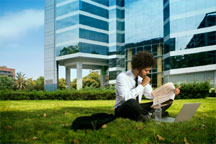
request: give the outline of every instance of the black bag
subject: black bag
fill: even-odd
[[[96,130],[101,128],[103,125],[112,121],[115,120],[116,117],[112,114],[102,113],[98,113],[94,114],[90,116],[84,116],[76,118],[73,122],[71,127],[73,130],[82,129],[96,129]]]

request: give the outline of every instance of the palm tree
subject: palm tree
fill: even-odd
[[[18,72],[16,76],[16,88],[18,89],[22,89],[26,88],[26,82],[25,77],[26,79],[25,74],[21,73],[23,72]]]

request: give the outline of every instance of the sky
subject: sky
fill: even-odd
[[[44,0],[0,0],[0,66],[6,66],[9,68],[14,68],[17,72],[21,72],[25,74],[27,78],[31,78],[36,79],[40,76],[44,76]],[[162,11],[160,0],[151,0],[151,2],[144,0],[125,0],[125,8],[128,10],[125,10],[125,37],[126,43],[137,42],[149,39],[153,37],[162,37],[162,28],[155,32],[157,33],[152,33],[152,29],[157,29],[158,27],[162,27],[162,16],[154,17],[154,21],[148,18],[156,15],[155,13]],[[65,77],[65,68],[60,66],[59,71],[59,77]],[[76,71],[71,69],[71,81],[76,77]],[[83,70],[83,76],[86,76],[89,72],[89,70]],[[150,12],[146,10],[152,9],[153,10]],[[147,27],[151,24],[151,28]]]
[[[9,68],[14,68],[17,72],[21,72],[25,74],[27,78],[33,77],[33,79],[37,79],[39,76],[43,76],[44,66],[43,62],[44,52],[43,53],[44,45],[44,0],[0,0],[0,66],[6,66]]]
[[[36,79],[41,76],[44,76],[44,0],[0,0],[0,66],[6,66],[9,68],[14,68],[16,72],[21,72],[25,74],[26,78],[31,78]],[[59,77],[65,77],[65,68],[60,66],[59,71]],[[76,77],[76,71],[71,69],[71,81]],[[83,70],[83,76],[86,76],[89,72],[89,70]]]

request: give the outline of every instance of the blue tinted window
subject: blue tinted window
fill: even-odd
[[[164,20],[166,20],[169,16],[170,14],[169,9],[169,5],[166,7],[165,7],[163,15],[164,15]]]
[[[90,12],[89,13],[103,17],[108,18],[108,10],[95,6],[87,3],[83,2],[80,1],[81,5],[80,3],[80,10],[82,10],[86,12]]]
[[[216,3],[216,1],[214,0],[207,0],[209,1],[205,0],[180,0],[175,2],[170,3],[170,12],[171,16],[172,16],[185,13],[194,11],[198,11],[211,8],[213,8],[215,9],[211,11],[215,11]]]
[[[108,49],[109,48],[104,46],[91,44],[85,43],[81,43],[83,42],[79,43],[79,51],[82,52],[87,53],[98,54],[107,55]]]
[[[124,10],[115,9],[117,10],[117,18],[124,19],[125,16],[124,13],[125,15]]]
[[[136,48],[132,48],[132,55],[135,55],[137,53]]]
[[[165,42],[164,41],[163,53],[165,54],[171,51],[175,50],[175,38],[172,38],[170,39]]]
[[[169,0],[163,0],[163,3],[166,4],[166,2]]]
[[[121,22],[117,21],[117,30],[124,31],[125,30],[125,26],[124,22]]]
[[[143,47],[138,47],[137,50],[137,52],[142,51],[143,51]]]
[[[116,5],[116,0],[109,0],[109,5],[110,7],[114,5]]]
[[[190,17],[188,17],[184,18],[171,21],[171,33],[186,31],[193,30],[197,29],[202,28],[208,27],[216,25],[216,12],[209,14],[203,14]]]
[[[56,35],[56,43],[58,43],[66,41],[78,39],[79,35],[79,29],[75,29],[71,30],[57,34]]]
[[[173,69],[182,68],[198,66],[213,64],[216,64],[216,58],[215,60],[216,55],[216,51],[210,51],[208,52],[203,52],[192,54],[182,55],[178,56],[174,56],[167,58],[164,60],[164,64],[163,66],[164,70],[168,70]]]
[[[56,8],[56,16],[60,16],[65,14],[79,10],[79,3],[80,2],[76,1],[75,2],[64,5]]]
[[[207,46],[216,45],[216,31],[212,32],[204,33],[199,34],[183,36],[181,37],[177,37],[170,39],[169,40],[165,42],[164,48],[164,52],[167,52],[177,50],[193,48],[202,47]]]
[[[100,4],[107,6],[108,6],[109,0],[91,0],[93,1]]]
[[[124,43],[125,41],[125,35],[123,34],[116,33],[118,34],[114,33],[112,34],[110,34],[109,38],[109,42],[112,43],[116,42],[120,43]]]
[[[124,7],[125,3],[125,0],[117,0],[116,6],[117,5],[121,7]]]
[[[165,24],[164,29],[164,37],[165,37],[170,34],[170,23],[169,22]]]
[[[59,20],[56,21],[56,30],[71,26],[75,25],[79,23],[79,15],[74,15],[76,16],[73,16]]]
[[[126,42],[125,41],[125,35],[123,34],[118,34],[117,32],[117,42],[122,43]]]
[[[84,38],[85,39],[97,41],[101,42],[105,42],[108,43],[108,35],[106,34],[93,31],[82,29],[80,29],[79,36],[80,34],[80,38]]]
[[[79,52],[78,43],[76,42],[72,44],[68,44],[63,46],[56,47],[56,56],[67,55],[65,54],[70,54],[74,53]]]
[[[147,51],[152,52],[151,45],[148,45],[144,46],[144,51]]]
[[[86,25],[92,27],[104,30],[108,30],[108,22],[107,22],[93,18],[87,16],[81,15],[80,16],[80,24]]]

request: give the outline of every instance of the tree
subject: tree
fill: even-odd
[[[97,88],[100,87],[100,75],[96,72],[91,72],[91,73],[84,77],[83,80],[83,87],[93,87]]]
[[[13,78],[6,76],[0,76],[0,90],[11,89],[13,89],[15,85],[15,82]]]
[[[60,78],[58,84],[58,88],[61,89],[61,90],[66,88],[66,82],[64,78]]]
[[[26,89],[27,91],[31,91],[35,89],[36,85],[36,82],[32,79],[34,78],[30,78],[26,80]]]
[[[83,88],[86,87],[93,87],[97,88],[100,87],[100,76],[97,72],[93,72],[87,75],[88,76],[83,77],[82,81],[83,83]],[[75,79],[71,82],[70,87],[72,88],[76,88],[77,79]]]
[[[76,78],[74,79],[73,80],[70,84],[70,87],[76,89],[77,78],[76,80]]]
[[[19,89],[25,89],[26,87],[26,82],[25,77],[26,79],[25,74],[21,73],[23,72],[18,72],[16,76],[16,88]]]
[[[44,90],[44,78],[45,77],[41,76],[36,80],[35,81],[36,84],[35,89],[38,90]]]

